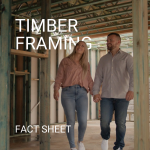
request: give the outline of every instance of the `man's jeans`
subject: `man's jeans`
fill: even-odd
[[[80,86],[81,85],[73,85],[62,89],[61,99],[62,105],[64,109],[67,121],[67,125],[71,125],[71,127],[69,129],[69,134],[68,132],[68,128],[66,128],[66,133],[69,141],[70,147],[71,148],[77,147],[75,146],[74,137],[74,133],[75,115],[75,110],[77,110],[77,116],[79,125],[78,128],[78,141],[83,141],[83,139],[87,125],[87,119],[88,101],[87,92],[85,88]]]
[[[116,131],[116,142],[114,144],[116,145],[112,148],[115,150],[119,148],[119,146],[122,150],[125,145],[124,140],[126,129],[126,122],[127,110],[129,103],[130,102],[125,100],[127,99],[122,99],[106,98],[102,98],[101,102],[100,100],[101,116],[100,120],[101,130],[101,135],[103,139],[108,140],[110,137],[110,123],[112,119],[113,113],[113,111],[115,111],[115,115]]]

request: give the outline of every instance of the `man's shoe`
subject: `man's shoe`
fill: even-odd
[[[75,148],[71,148],[71,150],[78,150]]]
[[[121,150],[119,147],[117,150]]]
[[[85,150],[84,144],[82,142],[78,142],[78,150]]]
[[[103,139],[101,145],[101,149],[104,150],[108,150],[108,140]]]

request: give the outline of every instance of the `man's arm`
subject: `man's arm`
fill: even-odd
[[[103,79],[102,66],[102,60],[101,58],[97,67],[94,81],[93,90],[93,95],[95,95],[99,94],[101,84],[102,84]]]
[[[133,99],[134,95],[134,91],[133,93],[134,88],[133,85],[134,87],[133,82],[134,82],[133,79],[133,58],[130,54],[127,59],[127,68],[130,78],[129,83],[129,87],[128,91],[126,95],[126,100],[129,101],[132,99]]]

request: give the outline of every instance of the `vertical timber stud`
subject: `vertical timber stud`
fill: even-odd
[[[25,109],[26,113],[25,111],[26,115],[25,118],[27,123],[26,124],[27,126],[31,125],[31,57],[27,57],[26,60],[27,60],[26,67],[27,67],[29,72],[30,72],[30,74],[25,76],[26,80],[25,79],[26,88],[25,86],[26,90],[26,111]],[[30,36],[31,38],[32,31],[30,30],[27,34],[27,36]],[[29,46],[28,51],[31,52],[31,46]],[[31,27],[31,20],[29,23],[30,29]],[[28,41],[31,42],[31,41],[32,40]]]
[[[47,133],[42,133],[42,126],[45,125],[47,126],[50,125],[50,51],[48,50],[48,55],[49,55],[48,59],[41,59],[41,69],[40,76],[41,86],[40,90],[41,88],[40,107],[40,150],[50,150],[50,133],[46,132]],[[51,34],[47,32],[47,19],[50,19],[51,17],[51,0],[41,0],[41,19],[45,19],[45,27],[46,31],[41,34],[46,44],[47,48],[48,48],[48,39],[50,35]]]
[[[9,150],[9,118],[10,94],[10,59],[11,41],[11,1],[9,0],[2,0],[2,4],[5,6],[5,10],[1,13],[1,38],[0,57],[0,84],[0,125],[0,149],[3,150]]]
[[[16,57],[15,55],[11,55],[11,72],[14,72],[14,74],[10,75],[10,135],[14,135],[15,131],[15,63]],[[15,17],[12,17],[12,30],[11,28],[12,34],[10,35],[12,35],[11,40],[12,44],[11,42],[12,47],[10,48],[16,49],[16,26]]]
[[[133,26],[133,42],[134,62],[134,112],[134,131],[135,129],[134,135],[135,139],[134,148],[136,150],[149,150],[149,93],[148,88],[149,90],[148,70],[148,17],[147,12],[148,14],[147,8],[148,10],[147,4],[147,0],[133,0],[132,6]]]
[[[26,79],[27,81],[27,76],[26,74],[23,78],[23,124],[26,128],[27,126],[26,121],[27,121],[26,117],[27,111],[26,113],[27,108],[26,110],[27,106],[26,104],[27,102],[26,103],[27,97],[27,86],[26,81],[27,83]],[[28,70],[27,67],[27,57],[23,57],[23,70]],[[25,40],[27,36],[27,32],[25,30],[24,33],[24,44],[25,42],[24,47],[24,52],[26,49],[26,40]],[[24,24],[24,28],[27,28],[26,24]],[[28,50],[30,51],[31,47],[30,49],[30,45]],[[31,75],[31,72],[30,73]]]
[[[91,96],[89,92],[89,111],[90,115],[89,113],[89,119],[92,119],[92,109]],[[90,75],[92,71],[91,58],[91,49],[89,49],[89,56],[90,70]]]
[[[59,46],[58,44],[56,51],[56,75],[58,70],[59,64],[58,59],[59,61],[58,57],[59,59]],[[58,123],[58,101],[56,101],[56,123]]]
[[[99,50],[97,50],[99,49],[95,50],[95,59],[96,57],[95,62],[95,69],[96,71],[98,64],[98,59],[99,61],[98,56],[98,54]],[[98,119],[99,112],[98,111],[98,104],[100,103],[96,103],[96,119]]]

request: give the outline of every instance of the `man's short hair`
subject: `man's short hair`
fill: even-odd
[[[107,37],[111,35],[116,35],[119,39],[121,43],[121,38],[119,34],[114,32],[113,32],[109,34],[108,35]]]

